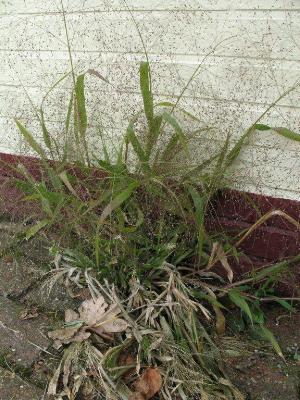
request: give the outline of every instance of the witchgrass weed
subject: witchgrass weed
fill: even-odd
[[[40,145],[20,121],[15,121],[21,134],[41,160],[41,176],[38,180],[22,166],[16,168],[22,178],[16,180],[16,184],[25,194],[24,201],[37,202],[40,207],[38,220],[26,230],[25,236],[28,240],[42,232],[49,238],[49,245],[52,249],[55,267],[49,272],[46,284],[49,289],[57,282],[63,282],[73,293],[86,287],[95,301],[103,296],[108,303],[115,305],[128,326],[126,332],[104,338],[94,333],[87,339],[66,347],[62,360],[49,386],[49,393],[74,398],[80,393],[95,393],[100,398],[123,399],[144,399],[149,397],[136,390],[139,374],[150,366],[156,368],[162,380],[158,399],[243,399],[242,395],[222,375],[220,368],[220,351],[212,339],[210,321],[214,321],[218,335],[224,334],[226,321],[224,297],[239,308],[249,324],[256,326],[279,354],[283,356],[274,336],[264,326],[264,317],[260,307],[260,299],[268,293],[268,289],[293,260],[263,269],[239,282],[234,282],[234,275],[228,260],[230,255],[238,258],[238,246],[255,229],[275,214],[283,216],[299,228],[299,224],[290,217],[278,211],[261,217],[250,230],[233,239],[220,240],[206,230],[205,224],[211,202],[216,194],[226,183],[225,174],[238,155],[246,138],[256,129],[262,131],[271,128],[256,121],[233,147],[227,137],[221,149],[196,164],[190,162],[190,147],[195,135],[202,134],[212,129],[175,103],[166,102],[154,103],[149,62],[141,62],[140,67],[140,87],[144,108],[130,120],[122,142],[113,153],[107,145],[100,129],[99,139],[102,144],[102,156],[96,156],[89,147],[88,134],[88,118],[85,100],[85,80],[88,75],[104,79],[92,69],[74,78],[74,85],[66,115],[64,143],[60,144],[52,137],[46,126],[42,106],[39,112],[44,144]],[[283,127],[274,131],[293,140],[299,140],[299,136]],[[196,121],[200,127],[191,133],[184,128],[184,120]],[[217,262],[223,267],[227,282],[213,270]],[[130,363],[123,363],[124,355],[128,356]]]

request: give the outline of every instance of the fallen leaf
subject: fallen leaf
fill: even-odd
[[[75,336],[73,337],[72,342],[81,342],[89,338],[91,334],[92,333],[88,332],[83,328],[83,329],[79,330]]]
[[[108,334],[122,332],[126,330],[129,324],[124,320],[120,318],[117,318],[117,316],[120,312],[119,307],[115,304],[111,305],[107,311],[105,311],[108,306],[103,297],[101,296],[95,301],[91,299],[84,301],[79,308],[80,320],[84,321],[88,325],[91,330],[100,335],[103,334]]]
[[[90,326],[94,326],[101,317],[104,314],[107,307],[107,304],[102,296],[99,296],[95,301],[92,299],[85,300],[81,305],[78,310],[79,311],[80,319],[85,322],[86,325]]]
[[[68,344],[72,342],[81,342],[89,338],[92,332],[97,334],[108,340],[112,339],[112,334],[125,331],[129,324],[124,320],[116,316],[120,313],[119,307],[115,304],[111,305],[109,308],[102,295],[95,300],[90,298],[84,301],[80,306],[78,310],[78,313],[70,309],[65,310],[65,320],[66,326],[48,333],[49,337],[55,341],[53,345],[57,350],[64,344]]]
[[[4,255],[2,259],[5,263],[13,263],[14,259],[15,258],[11,255],[7,254],[8,255]]]
[[[117,314],[113,312],[109,311],[92,327],[93,331],[99,334],[104,333],[117,333],[122,332],[126,330],[128,326],[128,323],[124,320],[120,318],[117,318]]]
[[[70,339],[76,334],[80,327],[74,326],[69,326],[71,327],[67,327],[55,330],[48,333],[49,338],[55,340],[57,339],[62,341],[64,340],[68,340]]]
[[[81,342],[87,339],[91,334],[92,333],[86,331],[86,327],[82,327],[82,323],[78,323],[78,324],[71,326],[67,326],[64,328],[58,329],[54,331],[48,333],[49,338],[50,338],[55,341],[54,342],[54,348],[58,349],[64,344],[68,344],[72,342]]]
[[[78,297],[82,300],[86,300],[90,298],[90,290],[87,288],[83,288],[78,291]]]
[[[132,355],[126,352],[122,352],[124,353],[121,353],[118,359],[118,366],[121,367],[128,367],[122,375],[122,377],[125,382],[130,380],[135,372],[135,368],[134,367],[136,363],[136,362]]]
[[[131,394],[128,398],[128,400],[144,400],[146,399],[144,395],[143,395],[139,393],[135,392]]]
[[[135,391],[128,397],[128,400],[150,400],[155,394],[159,392],[162,386],[162,378],[160,373],[158,369],[151,367],[152,368],[147,368],[138,380],[134,384]]]
[[[78,313],[70,309],[66,309],[68,310],[65,310],[65,322],[67,322],[65,323],[72,322],[79,319],[79,317]]]
[[[34,319],[35,318],[39,315],[36,308],[31,308],[33,309],[27,309],[22,312],[19,317],[22,320]]]

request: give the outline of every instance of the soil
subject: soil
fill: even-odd
[[[263,343],[254,341],[255,332],[252,332],[252,337],[241,337],[241,341],[252,350],[249,354],[231,358],[226,360],[226,372],[231,380],[241,391],[246,396],[246,400],[300,400],[300,310],[296,310],[292,315],[286,312],[281,308],[275,307],[265,310],[265,314],[267,318],[266,326],[271,330],[278,342],[284,355],[284,359],[276,355],[270,347],[265,347]]]
[[[47,295],[41,284],[42,274],[47,270],[49,263],[45,246],[42,241],[31,241],[5,251],[10,245],[16,234],[22,230],[22,226],[10,223],[0,223],[0,249],[2,256],[0,263],[0,400],[34,400],[49,399],[45,394],[46,388],[54,366],[59,363],[60,356],[53,349],[47,336],[47,332],[57,326],[65,308],[75,308],[78,304],[67,296],[59,288]],[[300,400],[300,308],[291,314],[279,307],[274,307],[264,310],[267,317],[267,326],[271,329],[278,341],[284,354],[284,360],[275,354],[270,345],[258,342],[254,332],[240,334],[235,337],[246,351],[237,356],[225,358],[224,367],[225,373],[245,396],[246,400]]]

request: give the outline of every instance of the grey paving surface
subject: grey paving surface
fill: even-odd
[[[0,368],[0,400],[42,400],[46,399],[42,390],[35,386],[26,382],[13,372],[6,369]]]
[[[49,341],[46,335],[47,327],[48,323],[46,317],[42,316],[35,319],[23,320],[19,317],[25,309],[24,307],[4,297],[0,297],[0,354],[5,356],[11,362],[21,364],[25,367],[30,367],[38,358],[42,350],[47,348],[49,345]]]

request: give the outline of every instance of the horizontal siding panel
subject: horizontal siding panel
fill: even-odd
[[[270,61],[252,60],[247,62],[243,59],[232,60],[220,57],[213,57],[204,61],[201,68],[185,92],[185,97],[227,100],[240,102],[264,104],[272,103],[288,88],[292,88],[300,75],[300,62],[286,61]],[[5,58],[3,53],[2,72],[0,78],[0,85],[7,86],[20,86],[20,81],[25,88],[39,87],[42,92],[46,93],[53,83],[70,69],[70,65],[67,52],[63,53],[58,57],[51,57],[49,52],[46,59],[44,52],[42,58],[39,54],[31,53],[25,54],[21,52],[10,54]],[[115,88],[123,92],[139,92],[139,63],[144,57],[125,55],[121,57],[115,54],[100,56],[96,54],[87,54],[83,57],[73,57],[77,72],[85,71],[90,68],[97,70],[113,84]],[[176,56],[172,57],[152,57],[151,63],[154,92],[162,96],[174,96],[179,95],[201,61],[201,58]],[[284,106],[299,106],[300,89],[299,86],[277,104]],[[107,84],[97,82],[94,77],[88,77],[87,81],[88,89],[92,92],[106,89]],[[63,86],[71,90],[72,83],[69,78]],[[31,74],[33,68],[35,73]]]
[[[245,187],[242,185],[250,185],[256,188],[255,192],[258,192],[261,188],[262,192],[265,186],[278,190],[290,191],[289,190],[300,192],[300,175],[298,171],[279,167],[274,170],[274,166],[266,166],[262,169],[260,165],[253,165],[250,161],[246,164],[241,162],[237,162],[233,173],[229,182],[232,186],[233,184]]]
[[[230,101],[210,100],[198,98],[182,98],[180,104],[181,107],[193,113],[204,121],[209,125],[213,125],[218,127],[220,133],[225,134],[229,132],[238,137],[242,130],[248,128],[257,119],[262,115],[266,108],[265,106],[254,104],[238,103]],[[142,105],[140,94],[117,93],[110,91],[101,91],[87,93],[87,102],[91,117],[92,124],[98,122],[107,127],[115,127],[124,130],[129,118],[131,118]],[[33,115],[33,110],[26,94],[21,92],[19,88],[8,87],[2,87],[0,93],[0,112],[2,116],[11,117],[20,117],[27,118]],[[300,132],[299,125],[299,109],[286,107],[275,107],[268,112],[263,121],[273,126],[285,126]],[[45,115],[50,120],[62,120],[67,109],[68,99],[66,91],[60,89],[53,92],[51,96],[44,102]],[[36,108],[39,108],[45,92],[35,88],[29,88],[27,92]],[[164,96],[165,97],[155,97],[157,101],[165,100],[172,101],[176,99]]]
[[[127,0],[128,7],[133,10],[172,10],[176,9],[183,10],[226,10],[230,9],[235,10],[243,10],[254,9],[258,11],[270,10],[274,11],[279,10],[297,10],[300,8],[297,0],[251,0],[251,4],[246,0],[213,0],[148,0]],[[14,13],[18,14],[25,13],[43,13],[56,12],[60,10],[55,1],[51,0],[38,1],[34,0],[18,0],[10,1],[6,0],[0,4],[0,13]],[[70,12],[88,10],[86,11],[105,10],[127,10],[123,0],[64,0],[64,8]]]
[[[299,201],[299,192],[292,190],[285,190],[283,189],[270,187],[265,185],[263,186],[261,185],[243,184],[240,181],[239,183],[233,184],[231,186],[233,189],[242,190],[249,193],[254,193],[259,194],[265,196],[270,196],[274,198],[280,198],[294,200]]]
[[[149,52],[155,54],[208,54],[218,44],[215,54],[233,57],[252,57],[261,58],[298,59],[298,47],[294,39],[300,35],[300,13],[294,13],[293,17],[286,17],[286,13],[278,13],[258,18],[254,12],[240,13],[228,13],[226,19],[221,11],[212,17],[205,13],[165,12],[155,12],[151,13],[136,13],[136,18]],[[92,15],[72,15],[68,17],[69,34],[72,40],[71,45],[74,51],[86,51],[131,53],[143,51],[141,42],[129,13],[105,13]],[[16,18],[12,16],[1,17],[1,26],[0,49],[25,50],[31,51],[50,50],[66,50],[65,35],[62,17],[58,15],[46,15],[48,16],[25,17]]]

